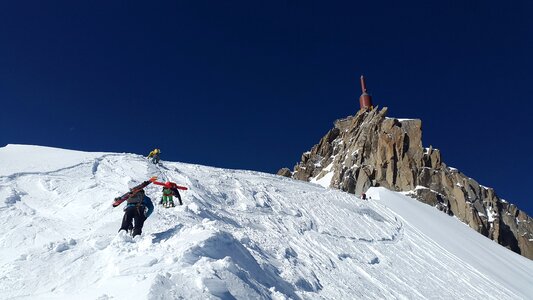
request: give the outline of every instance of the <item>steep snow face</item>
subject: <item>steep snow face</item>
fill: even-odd
[[[164,162],[158,167],[135,154],[89,153],[30,146],[9,146],[0,149],[0,244],[0,298],[35,299],[378,299],[425,299],[429,298],[494,299],[524,299],[533,295],[533,262],[510,251],[483,237],[456,220],[403,195],[380,189],[369,190],[370,201],[363,201],[353,195],[312,184],[257,172],[221,169],[189,164]],[[111,208],[112,199],[126,191],[129,184],[143,181],[153,175],[190,187],[181,194],[185,205],[167,209],[158,206],[145,224],[142,236],[134,238],[117,233],[123,214],[121,208]],[[148,186],[145,191],[157,204],[162,192],[157,186]]]

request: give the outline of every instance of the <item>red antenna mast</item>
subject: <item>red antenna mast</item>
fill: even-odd
[[[360,78],[362,93],[359,99],[360,103],[360,108],[363,109],[372,109],[373,107],[372,100],[371,96],[367,93],[367,90],[364,76],[362,74]]]

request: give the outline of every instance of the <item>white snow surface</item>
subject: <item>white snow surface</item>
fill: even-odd
[[[137,154],[92,153],[33,146],[9,145],[0,150],[0,299],[411,299],[531,299],[533,295],[533,262],[502,247],[472,230],[454,218],[404,195],[381,188],[372,188],[367,193],[372,199],[366,202],[350,194],[317,185],[259,172],[223,169],[165,161],[158,167]],[[167,209],[157,205],[161,192],[159,187],[151,185],[145,189],[156,205],[154,213],[146,220],[142,235],[134,239],[118,231],[123,214],[122,207],[111,208],[112,199],[127,191],[128,183],[145,181],[152,175],[190,187],[181,193],[185,205]]]

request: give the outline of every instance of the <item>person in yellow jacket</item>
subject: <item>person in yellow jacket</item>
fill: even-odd
[[[156,148],[157,149],[152,150],[149,154],[147,158],[149,159],[152,158],[152,162],[155,164],[159,163],[160,158],[159,158],[161,151],[160,153],[160,149]]]

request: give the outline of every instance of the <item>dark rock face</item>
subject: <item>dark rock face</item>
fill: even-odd
[[[448,167],[441,161],[440,150],[422,147],[422,137],[421,120],[413,119],[405,120],[386,117],[387,108],[370,110],[361,110],[355,115],[336,121],[333,128],[310,151],[303,154],[299,163],[294,167],[293,178],[306,181],[332,178],[328,186],[359,195],[372,186],[381,186],[398,191],[409,191],[412,196],[450,215],[454,215],[475,230],[508,248],[533,260],[533,220],[514,205],[499,198],[492,188],[485,187],[453,168]],[[282,169],[279,174],[290,178],[291,171]]]
[[[286,168],[284,168],[280,169],[277,173],[277,175],[278,175],[286,177],[290,177],[288,178],[292,177],[292,171],[291,173],[290,169]]]

